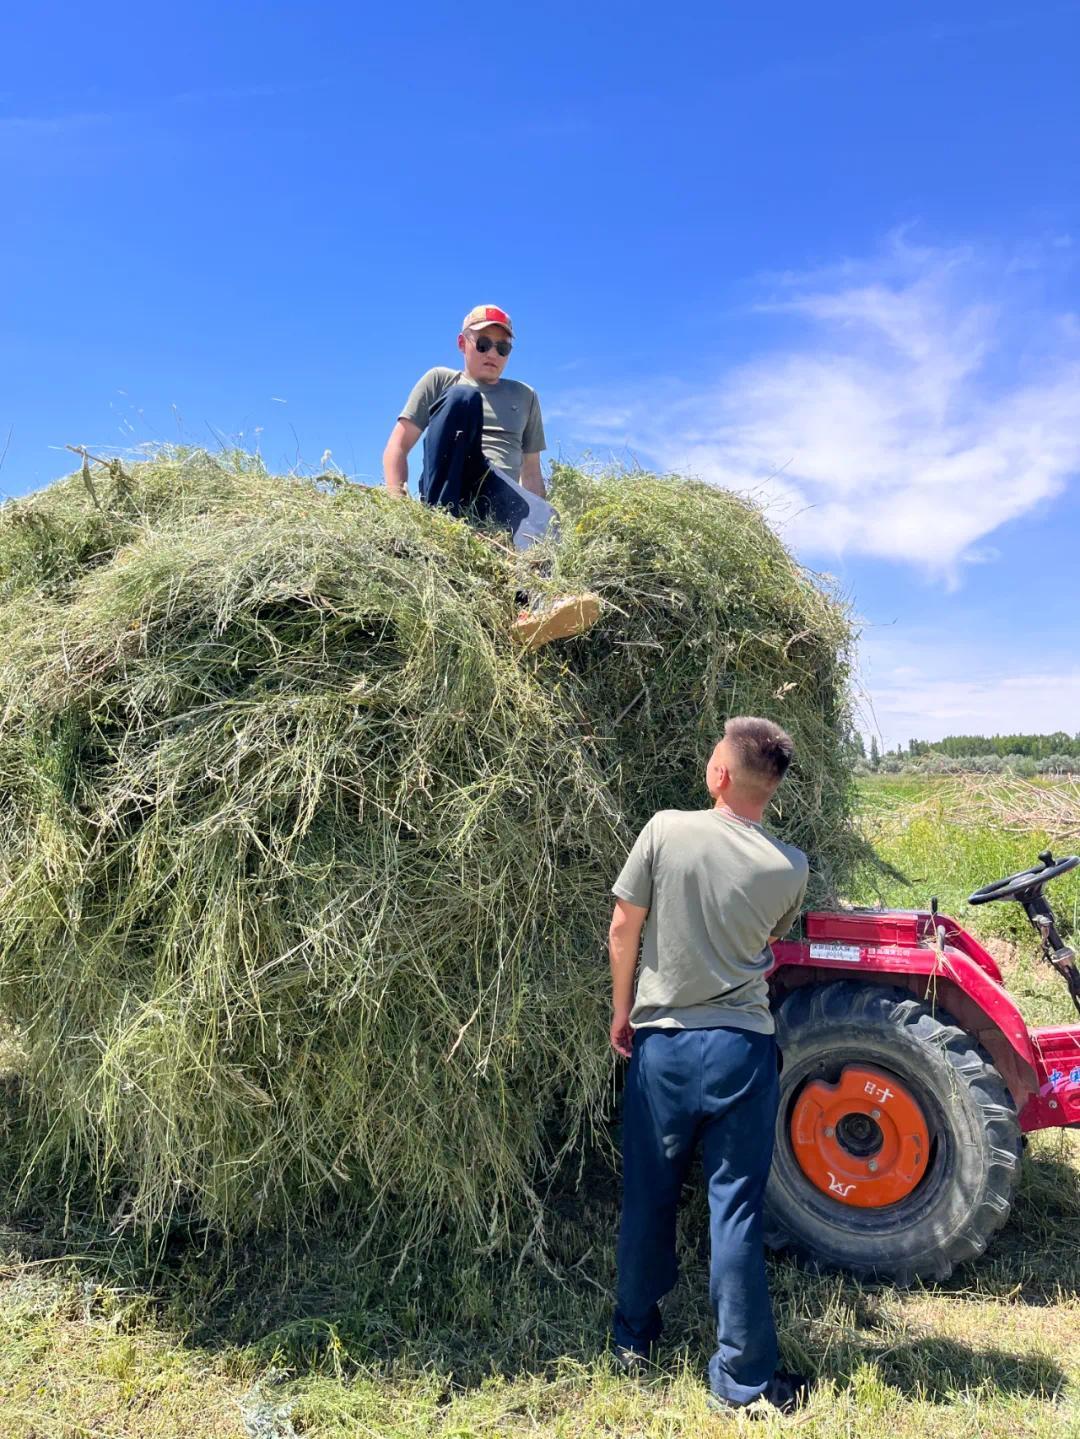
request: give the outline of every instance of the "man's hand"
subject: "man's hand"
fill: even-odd
[[[630,1023],[629,1011],[616,1012],[613,1016],[610,1028],[610,1040],[611,1046],[622,1058],[631,1059],[633,1039],[633,1033]]]

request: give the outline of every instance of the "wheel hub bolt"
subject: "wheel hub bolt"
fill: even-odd
[[[868,1167],[871,1172],[876,1172],[878,1168],[878,1163],[874,1158],[869,1161]]]
[[[833,1137],[835,1133],[834,1127],[830,1126],[825,1128],[825,1133],[826,1137]]]
[[[877,1121],[880,1117],[880,1113],[881,1113],[879,1109],[873,1109],[871,1112],[871,1118]]]

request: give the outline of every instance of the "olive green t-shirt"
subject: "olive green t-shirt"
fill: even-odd
[[[807,884],[808,862],[803,852],[772,837],[760,824],[744,821],[726,811],[661,811],[642,830],[613,888],[615,895],[634,905],[648,908],[631,1023],[633,1027],[691,1028],[733,1026],[770,1034],[775,1028],[768,1004],[766,973],[773,963],[767,940],[787,932],[800,912]]]
[[[411,421],[422,430],[427,426],[432,405],[454,384],[470,385],[481,392],[484,414],[482,449],[488,460],[498,468],[519,479],[523,454],[539,452],[547,448],[537,393],[523,382],[501,379],[493,384],[479,383],[465,372],[444,367],[435,367],[424,374],[413,388],[398,418]]]

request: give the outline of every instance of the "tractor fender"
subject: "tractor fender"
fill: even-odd
[[[941,917],[949,938],[963,936],[964,949],[947,941],[939,946],[916,944],[777,942],[773,947],[775,963],[768,976],[774,1009],[791,989],[804,985],[843,980],[908,988],[914,996],[947,1014],[958,1026],[972,1036],[994,1062],[1020,1114],[1039,1088],[1040,1060],[1027,1025],[1011,996],[998,981],[999,971],[989,954],[982,963],[980,946],[956,924]],[[980,951],[980,958],[972,957],[971,948]]]

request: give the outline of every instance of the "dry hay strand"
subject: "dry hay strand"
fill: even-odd
[[[968,776],[951,781],[939,791],[938,800],[944,814],[955,823],[977,823],[1013,834],[1044,833],[1055,843],[1071,843],[1080,838],[1080,780],[1065,778],[1051,782],[1032,780],[1017,776],[987,778]]]

